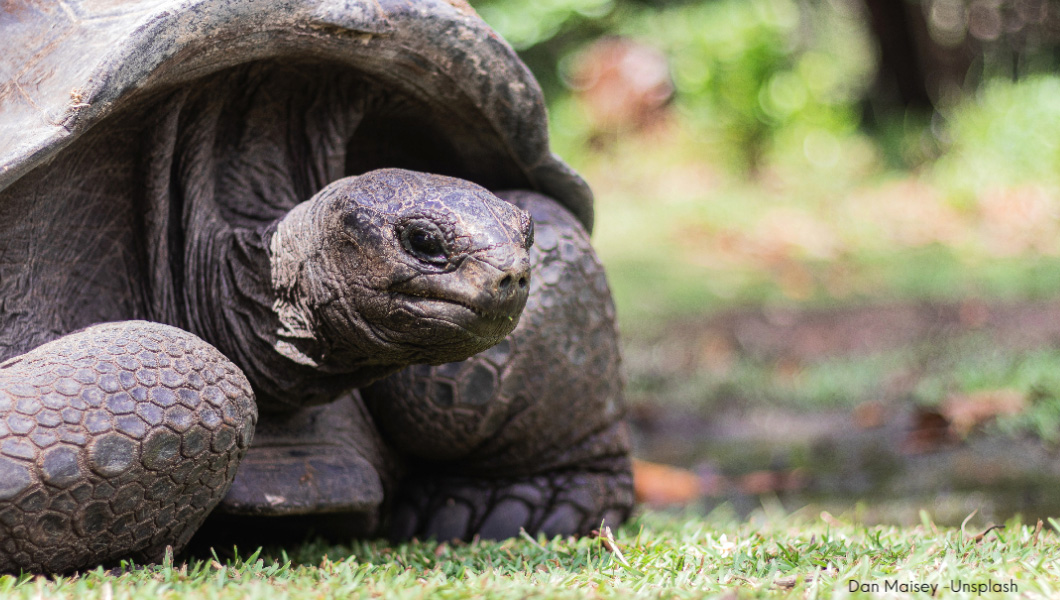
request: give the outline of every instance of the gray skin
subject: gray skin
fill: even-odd
[[[550,152],[541,91],[513,51],[463,4],[444,0],[228,0],[99,2],[39,0],[0,19],[0,140],[0,185],[0,361],[0,441],[0,571],[65,571],[125,557],[157,561],[167,544],[178,550],[205,518],[219,547],[230,547],[252,527],[269,541],[283,528],[303,537],[310,527],[339,536],[507,537],[520,531],[579,534],[629,515],[632,498],[613,305],[585,232],[592,227],[592,196],[583,180]],[[443,267],[429,242],[401,238],[423,207],[432,208],[450,255]],[[521,319],[502,311],[517,306],[529,221],[511,202],[535,215],[537,244],[530,251],[531,293]],[[473,184],[406,171],[373,172],[386,166],[449,175],[495,190],[513,189],[501,203]]]

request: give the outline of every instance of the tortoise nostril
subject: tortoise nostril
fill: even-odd
[[[501,279],[499,283],[500,289],[505,290],[510,287],[513,279],[510,275],[505,275],[505,277]]]
[[[528,285],[528,281],[527,277],[523,276],[518,281],[518,285],[520,289],[525,289]]]

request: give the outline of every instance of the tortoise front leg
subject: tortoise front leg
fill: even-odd
[[[580,224],[553,200],[527,192],[514,192],[505,198],[532,213],[536,229],[529,301],[516,330],[500,344],[466,361],[438,366],[414,366],[362,390],[362,395],[385,436],[395,449],[409,457],[409,471],[400,486],[391,520],[394,537],[433,536],[440,539],[481,537],[502,538],[518,534],[520,529],[548,534],[586,534],[606,520],[614,526],[626,519],[632,509],[633,495],[614,309],[602,269]]]
[[[0,364],[0,572],[64,572],[126,557],[157,561],[168,545],[178,552],[226,492],[251,439],[257,413],[250,385],[239,369],[210,345],[186,331],[156,323],[132,321],[98,325],[70,334]]]

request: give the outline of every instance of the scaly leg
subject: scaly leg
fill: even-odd
[[[251,387],[240,370],[208,343],[185,331],[156,323],[130,321],[97,325],[70,334],[0,364],[0,572],[64,572],[126,557],[144,561],[159,560],[168,545],[178,552],[230,487],[238,464],[250,443],[257,414]]]

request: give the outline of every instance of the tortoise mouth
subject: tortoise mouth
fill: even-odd
[[[448,305],[461,308],[477,317],[489,318],[486,311],[468,302],[457,299],[425,294],[421,294],[406,292],[390,292],[395,296],[399,298],[404,303],[412,306],[437,304]]]
[[[418,293],[391,291],[391,296],[407,309],[428,321],[443,321],[454,325],[476,337],[496,342],[510,334],[518,324],[523,305],[519,305],[517,310],[489,310],[465,300]]]

